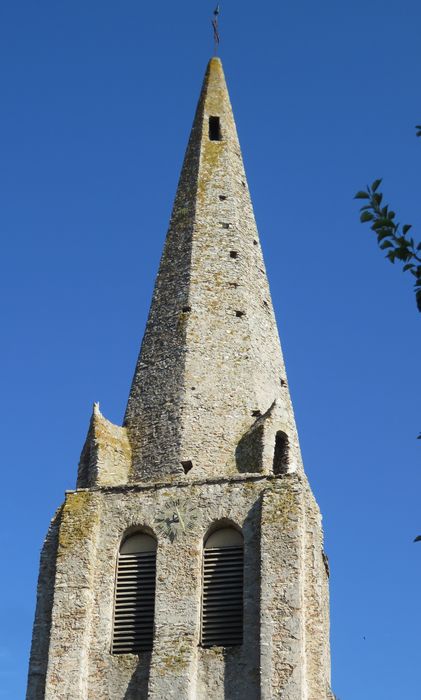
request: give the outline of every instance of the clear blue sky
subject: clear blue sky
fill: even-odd
[[[414,126],[421,121],[420,66],[420,0],[355,0],[351,3],[226,0],[221,13],[222,56],[234,108],[283,343],[306,469],[324,516],[327,549],[331,562],[331,598],[333,685],[341,700],[418,700],[421,696],[421,546],[411,542],[421,530],[420,442],[414,439],[421,428],[419,363],[421,317],[417,313],[410,278],[384,261],[368,228],[359,226],[354,192],[367,182],[383,175],[385,194],[404,222],[412,222],[421,239],[420,175],[421,141],[416,139]],[[2,352],[1,370],[2,482],[0,501],[3,574],[0,578],[0,699],[17,700],[24,697],[40,547],[49,522],[66,489],[74,488],[77,464],[94,399],[109,419],[121,422],[189,131],[212,41],[210,25],[212,2],[57,1],[16,0],[2,3],[0,14],[0,193]]]

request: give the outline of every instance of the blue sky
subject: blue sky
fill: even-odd
[[[421,121],[420,66],[421,5],[415,0],[279,3],[226,0],[221,13],[221,53],[235,113],[281,335],[306,469],[325,518],[326,548],[330,557],[333,685],[340,700],[415,700],[420,697],[421,547],[411,541],[421,530],[420,443],[414,439],[421,428],[419,362],[420,322],[409,277],[383,260],[370,230],[359,225],[354,192],[377,177],[384,177],[384,193],[404,223],[411,222],[421,239],[420,183],[421,141],[416,139],[414,126]],[[4,572],[0,579],[0,699],[24,698],[40,546],[54,511],[73,484],[93,402],[99,400],[105,416],[121,423],[186,143],[206,64],[212,50],[211,2],[64,2],[17,0],[0,8],[0,193],[2,360],[0,364],[3,486],[0,492],[1,536]]]

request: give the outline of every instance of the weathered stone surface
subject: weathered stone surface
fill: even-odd
[[[77,488],[84,488],[99,485],[107,486],[127,483],[131,467],[131,449],[126,428],[114,424],[107,420],[100,412],[98,404],[94,404],[93,411],[86,441],[82,451],[78,469]]]
[[[58,542],[58,532],[60,524],[62,510],[61,506],[52,519],[42,551],[40,561],[40,569],[38,583],[36,612],[33,631],[33,637],[31,651],[27,695],[28,700],[42,700],[45,696],[45,683],[49,654],[51,627],[51,619],[56,573],[56,562]]]
[[[270,295],[231,108],[220,61],[210,60],[187,151],[145,334],[132,385],[123,428],[107,421],[95,405],[79,466],[76,492],[67,492],[65,502],[52,523],[42,554],[28,686],[27,700],[262,700],[331,700],[330,681],[328,579],[324,556],[320,513],[303,472],[298,439]],[[239,646],[203,648],[200,644],[203,546],[207,536],[218,525],[240,528],[244,538],[244,642]],[[117,556],[125,535],[140,528],[157,539],[157,564],[153,650],[138,654],[111,654]],[[174,500],[196,512],[193,521],[174,538],[162,529],[162,521]],[[210,139],[209,117],[218,117],[222,140]]]
[[[263,258],[244,169],[234,120],[220,60],[214,57],[209,63],[184,162],[145,334],[129,398],[125,420],[133,453],[133,481],[181,472],[181,461],[192,460],[193,466],[188,478],[237,473],[236,450],[243,436],[255,422],[254,412],[266,413],[273,405],[272,418],[279,423],[278,429],[286,429],[290,439],[292,468],[301,468],[301,460],[288,388],[281,384],[285,371]],[[273,435],[268,435],[269,454],[265,453],[261,465],[250,464],[248,471],[272,472]],[[209,140],[209,116],[219,116],[222,140]]]
[[[319,699],[326,697],[328,678],[328,629],[326,616],[322,613],[326,573],[324,568],[318,511],[304,477],[297,474],[279,478],[253,475],[186,483],[162,483],[74,492],[67,495],[59,532],[46,698],[86,699],[139,697],[157,700],[162,698],[256,700],[260,698]],[[200,645],[201,571],[204,539],[211,526],[226,521],[236,524],[243,531],[245,548],[244,617],[244,643],[239,647],[202,649]],[[110,653],[115,579],[116,558],[123,535],[135,526],[154,532],[158,540],[154,649],[150,654],[115,656]],[[173,542],[157,532],[156,521],[175,497],[197,509],[198,518],[193,527]],[[309,628],[316,637],[309,652],[306,648],[306,632]],[[305,561],[309,540],[312,548],[311,560]],[[305,591],[306,583],[312,590],[310,602]],[[314,667],[303,663],[305,657],[314,662]],[[29,698],[45,697],[29,694]]]

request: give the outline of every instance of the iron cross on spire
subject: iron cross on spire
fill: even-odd
[[[220,40],[218,24],[218,19],[220,12],[220,7],[219,3],[218,3],[213,13],[214,16],[212,20],[213,33],[214,37],[214,54],[216,55],[218,51]]]

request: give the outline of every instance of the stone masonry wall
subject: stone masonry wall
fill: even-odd
[[[109,486],[120,485],[128,482],[132,461],[131,449],[126,428],[114,424],[109,421],[101,414],[98,403],[94,406],[87,437],[81,455],[78,469],[77,488],[87,488],[95,485],[102,486]]]
[[[275,478],[247,475],[230,480],[218,479],[202,482],[88,490],[68,494],[64,505],[58,543],[52,623],[45,696],[40,694],[30,681],[27,700],[110,700],[161,700],[171,698],[178,700],[253,700],[281,697],[285,700],[323,700],[328,697],[329,678],[327,665],[328,631],[322,603],[324,592],[317,583],[324,572],[320,523],[317,510],[304,478],[297,475]],[[244,643],[240,647],[203,649],[199,646],[202,550],[205,535],[215,522],[232,522],[243,530],[245,551],[244,618]],[[150,654],[114,656],[110,653],[116,560],[123,534],[135,526],[156,533],[158,541],[154,648]],[[175,496],[196,509],[198,518],[193,527],[173,542],[157,529],[157,518]],[[312,663],[309,667],[302,661],[306,653],[306,630],[316,627],[319,643],[311,647]],[[31,663],[30,678],[36,674],[36,649],[42,641],[35,630],[33,659]],[[307,537],[313,542],[312,561],[304,561]],[[305,585],[312,587],[313,597],[310,610],[304,599]]]
[[[290,439],[290,470],[302,469],[299,446],[279,340],[264,263],[231,106],[220,60],[215,58],[209,63],[183,166],[165,247],[160,266],[147,325],[126,411],[125,423],[133,452],[132,482],[183,474],[182,462],[191,462],[193,466],[188,478],[194,479],[217,475],[224,476],[252,470],[237,463],[237,448],[258,417],[271,410],[273,429],[285,431]],[[272,473],[274,432],[268,438],[259,470],[263,473]],[[212,115],[219,117],[222,139],[209,139],[209,119]]]
[[[51,618],[54,595],[54,589],[56,578],[56,560],[58,544],[58,538],[62,509],[61,507],[53,517],[42,549],[40,560],[40,567],[37,591],[37,600],[30,659],[27,696],[28,700],[42,700],[45,696],[45,685],[50,644]]]
[[[319,510],[304,475],[298,438],[266,273],[234,120],[220,60],[213,57],[208,66],[187,149],[145,333],[132,384],[123,427],[110,423],[95,405],[78,470],[77,491],[67,492],[65,502],[53,521],[42,553],[28,685],[27,700],[296,700],[330,700],[328,580]],[[244,641],[239,647],[205,649],[200,646],[200,630],[203,542],[207,534],[217,523],[240,527],[244,537]],[[154,644],[153,651],[136,655],[111,655],[111,645],[117,553],[125,534],[134,529],[143,529],[158,538]],[[163,530],[159,520],[175,498],[197,515],[193,523],[173,541]],[[218,117],[221,139],[210,138],[209,119]],[[275,444],[282,445],[275,465]]]

